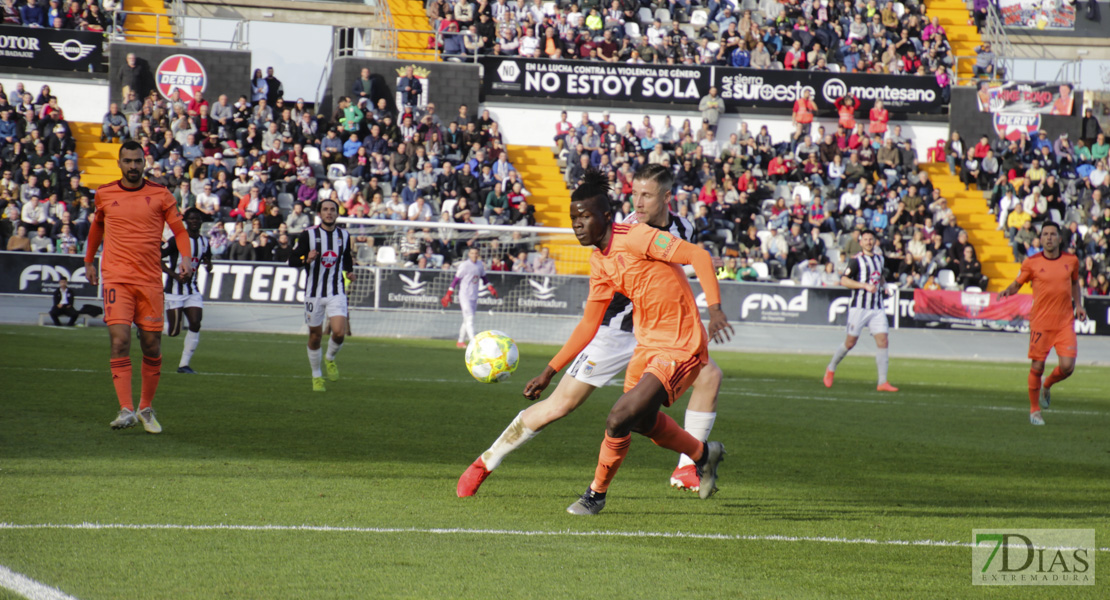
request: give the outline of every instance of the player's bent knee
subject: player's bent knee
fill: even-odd
[[[711,360],[707,364],[703,366],[694,384],[696,387],[705,386],[719,386],[723,378],[723,372],[715,362]]]

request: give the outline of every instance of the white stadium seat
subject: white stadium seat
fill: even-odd
[[[937,282],[944,290],[957,290],[958,286],[956,282],[954,271],[947,269],[941,269],[937,275]]]
[[[760,261],[760,262],[751,263],[752,268],[755,270],[760,280],[765,280],[769,279],[769,270],[765,262]]]

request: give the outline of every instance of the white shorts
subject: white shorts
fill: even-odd
[[[318,327],[322,326],[325,319],[339,316],[343,317],[347,317],[348,313],[348,302],[346,294],[339,294],[323,298],[306,298],[305,303],[305,322],[310,327]]]
[[[571,364],[566,374],[582,382],[595,387],[602,387],[621,372],[625,370],[633,355],[637,342],[633,333],[603,325],[588,345]]]
[[[199,293],[181,294],[164,294],[166,309],[193,308],[203,308],[203,294]]]
[[[870,331],[871,335],[884,334],[888,333],[888,323],[887,316],[884,310],[876,309],[868,309],[850,308],[848,313],[847,330],[848,335],[854,337],[859,337],[866,326]]]

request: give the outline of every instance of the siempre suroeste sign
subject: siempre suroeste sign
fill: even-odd
[[[942,108],[941,91],[935,77],[773,70],[687,65],[633,65],[629,64],[498,57],[484,57],[479,59],[484,68],[483,91],[487,96],[509,96],[566,99],[618,100],[645,103],[664,103],[696,106],[712,87],[717,87],[728,111],[749,107],[791,109],[795,100],[809,90],[819,109],[833,109],[836,99],[850,94],[860,102],[861,115],[879,99],[890,109],[905,112],[935,112]]]

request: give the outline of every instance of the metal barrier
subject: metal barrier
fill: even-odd
[[[212,47],[226,47],[230,49],[245,50],[249,48],[249,21],[240,19],[196,18],[198,30],[196,36],[186,36],[184,29],[185,15],[174,14],[179,8],[172,8],[171,14],[165,14],[150,12],[120,10],[115,13],[123,18],[125,23],[127,17],[134,15],[155,17],[155,32],[137,32],[124,28],[123,32],[116,31],[116,39],[120,41],[129,38],[156,44],[167,42],[177,45],[185,45],[189,44]],[[225,38],[205,39],[203,31],[205,21],[211,20],[226,21],[235,21],[235,30],[230,41]],[[169,25],[163,26],[164,21]]]
[[[399,58],[401,52],[398,42],[398,34],[409,33],[421,36],[434,36],[434,47],[426,48],[404,49],[404,54],[417,54],[419,60],[435,61],[448,60],[477,63],[478,54],[445,55],[440,49],[446,37],[452,35],[465,35],[465,33],[432,32],[421,30],[371,26],[371,27],[336,28],[334,41],[335,57]]]

